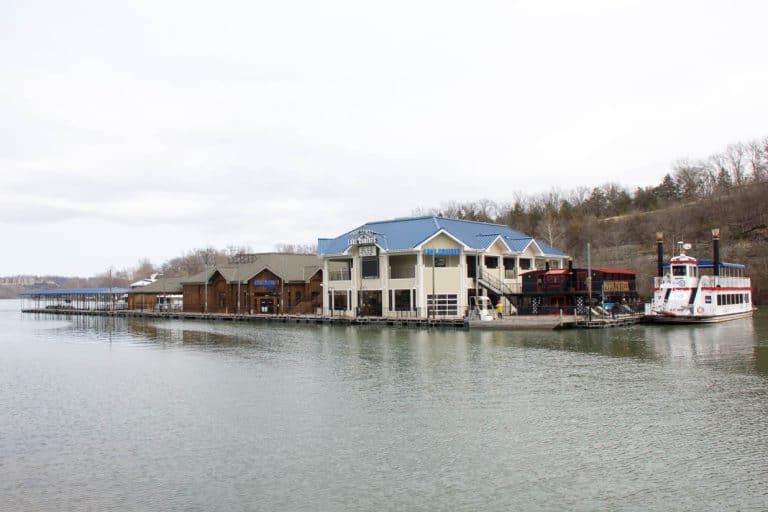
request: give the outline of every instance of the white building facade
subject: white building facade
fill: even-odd
[[[333,239],[318,239],[318,252],[323,261],[323,314],[331,316],[363,316],[393,318],[404,317],[426,318],[430,317],[457,318],[465,316],[475,295],[488,296],[494,304],[501,302],[506,311],[521,287],[521,274],[527,271],[544,268],[566,268],[568,255],[504,225],[428,216],[368,223]]]

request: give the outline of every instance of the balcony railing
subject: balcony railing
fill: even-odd
[[[351,273],[349,269],[345,269],[343,270],[333,270],[329,271],[328,275],[329,281],[346,281],[351,280]]]
[[[728,277],[703,275],[699,278],[673,277],[668,276],[660,277],[654,277],[654,285],[657,289],[663,284],[673,284],[680,287],[688,286],[697,287],[700,283],[702,287],[751,287],[751,279],[747,277]]]
[[[395,267],[390,269],[390,279],[411,279],[415,278],[415,267]]]
[[[517,274],[516,270],[512,269],[505,269],[504,274],[504,278],[507,279],[515,279],[517,278]]]

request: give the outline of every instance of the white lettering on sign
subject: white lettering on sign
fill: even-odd
[[[368,230],[358,230],[353,236],[352,238],[348,239],[348,246],[359,245],[375,245],[377,240],[375,235],[372,231]]]
[[[374,245],[363,245],[365,246],[360,246],[359,251],[360,258],[361,257],[374,257],[377,255],[376,246]]]

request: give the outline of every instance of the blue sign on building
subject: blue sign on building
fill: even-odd
[[[460,249],[456,248],[437,248],[435,249],[425,249],[423,253],[428,256],[433,255],[443,256],[446,255],[460,255]]]

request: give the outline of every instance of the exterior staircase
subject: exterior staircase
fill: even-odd
[[[499,296],[503,296],[511,300],[512,296],[519,292],[503,282],[496,277],[488,274],[487,272],[483,272],[481,267],[478,279],[478,284],[484,288]]]

